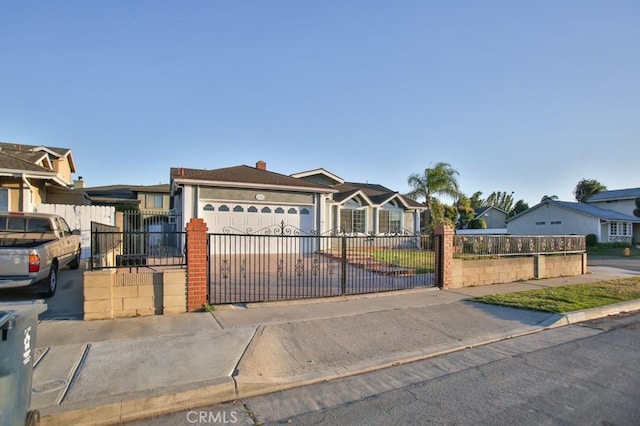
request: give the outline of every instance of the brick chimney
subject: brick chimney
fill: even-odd
[[[80,189],[85,188],[85,183],[82,176],[81,176],[76,180],[74,182],[74,188],[76,189]]]
[[[256,168],[260,170],[267,170],[267,165],[265,161],[264,161],[261,160],[256,163]]]

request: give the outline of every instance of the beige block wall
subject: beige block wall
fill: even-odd
[[[186,270],[169,270],[161,272],[150,272],[124,273],[114,269],[109,270],[89,271],[84,272],[84,320],[119,318],[128,317],[181,313],[186,312]]]
[[[576,254],[577,255],[528,257],[507,257],[491,259],[453,259],[453,278],[449,288],[455,288],[513,282],[515,281],[578,275],[586,273],[586,255]]]

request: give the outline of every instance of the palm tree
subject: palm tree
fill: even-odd
[[[425,169],[424,174],[411,174],[408,179],[408,185],[414,189],[406,194],[411,199],[418,200],[424,197],[428,210],[429,222],[431,222],[431,215],[432,199],[437,196],[447,196],[453,198],[454,200],[458,198],[460,194],[459,186],[456,178],[459,174],[457,170],[453,169],[450,164],[443,162],[438,162],[433,167]]]

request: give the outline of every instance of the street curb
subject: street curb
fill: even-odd
[[[601,307],[554,315],[538,324],[500,333],[467,340],[460,342],[432,346],[427,349],[404,353],[320,371],[285,377],[239,376],[225,377],[196,386],[165,393],[125,395],[105,401],[88,401],[49,408],[41,410],[41,424],[45,426],[50,425],[108,425],[148,418],[244,398],[252,397],[353,376],[448,354],[540,332],[546,330],[618,314],[640,310],[640,299]]]
[[[627,301],[605,306],[570,312],[568,313],[555,315],[547,321],[544,325],[547,329],[574,324],[595,319],[603,318],[611,315],[615,315],[633,311],[640,310],[640,299],[634,299],[636,300]]]
[[[77,426],[94,425],[110,425],[168,414],[180,411],[236,399],[236,389],[234,380],[230,377],[225,377],[201,383],[200,386],[194,385],[165,393],[151,392],[147,393],[141,392],[107,399],[103,401],[98,400],[86,401],[41,409],[41,425],[67,426],[72,424]]]

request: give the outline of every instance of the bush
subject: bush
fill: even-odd
[[[586,236],[586,244],[588,247],[592,247],[596,245],[597,243],[597,236],[594,234],[589,234],[587,235]]]
[[[634,246],[630,243],[624,242],[612,242],[610,243],[604,243],[598,244],[598,247],[605,248],[631,248]]]

